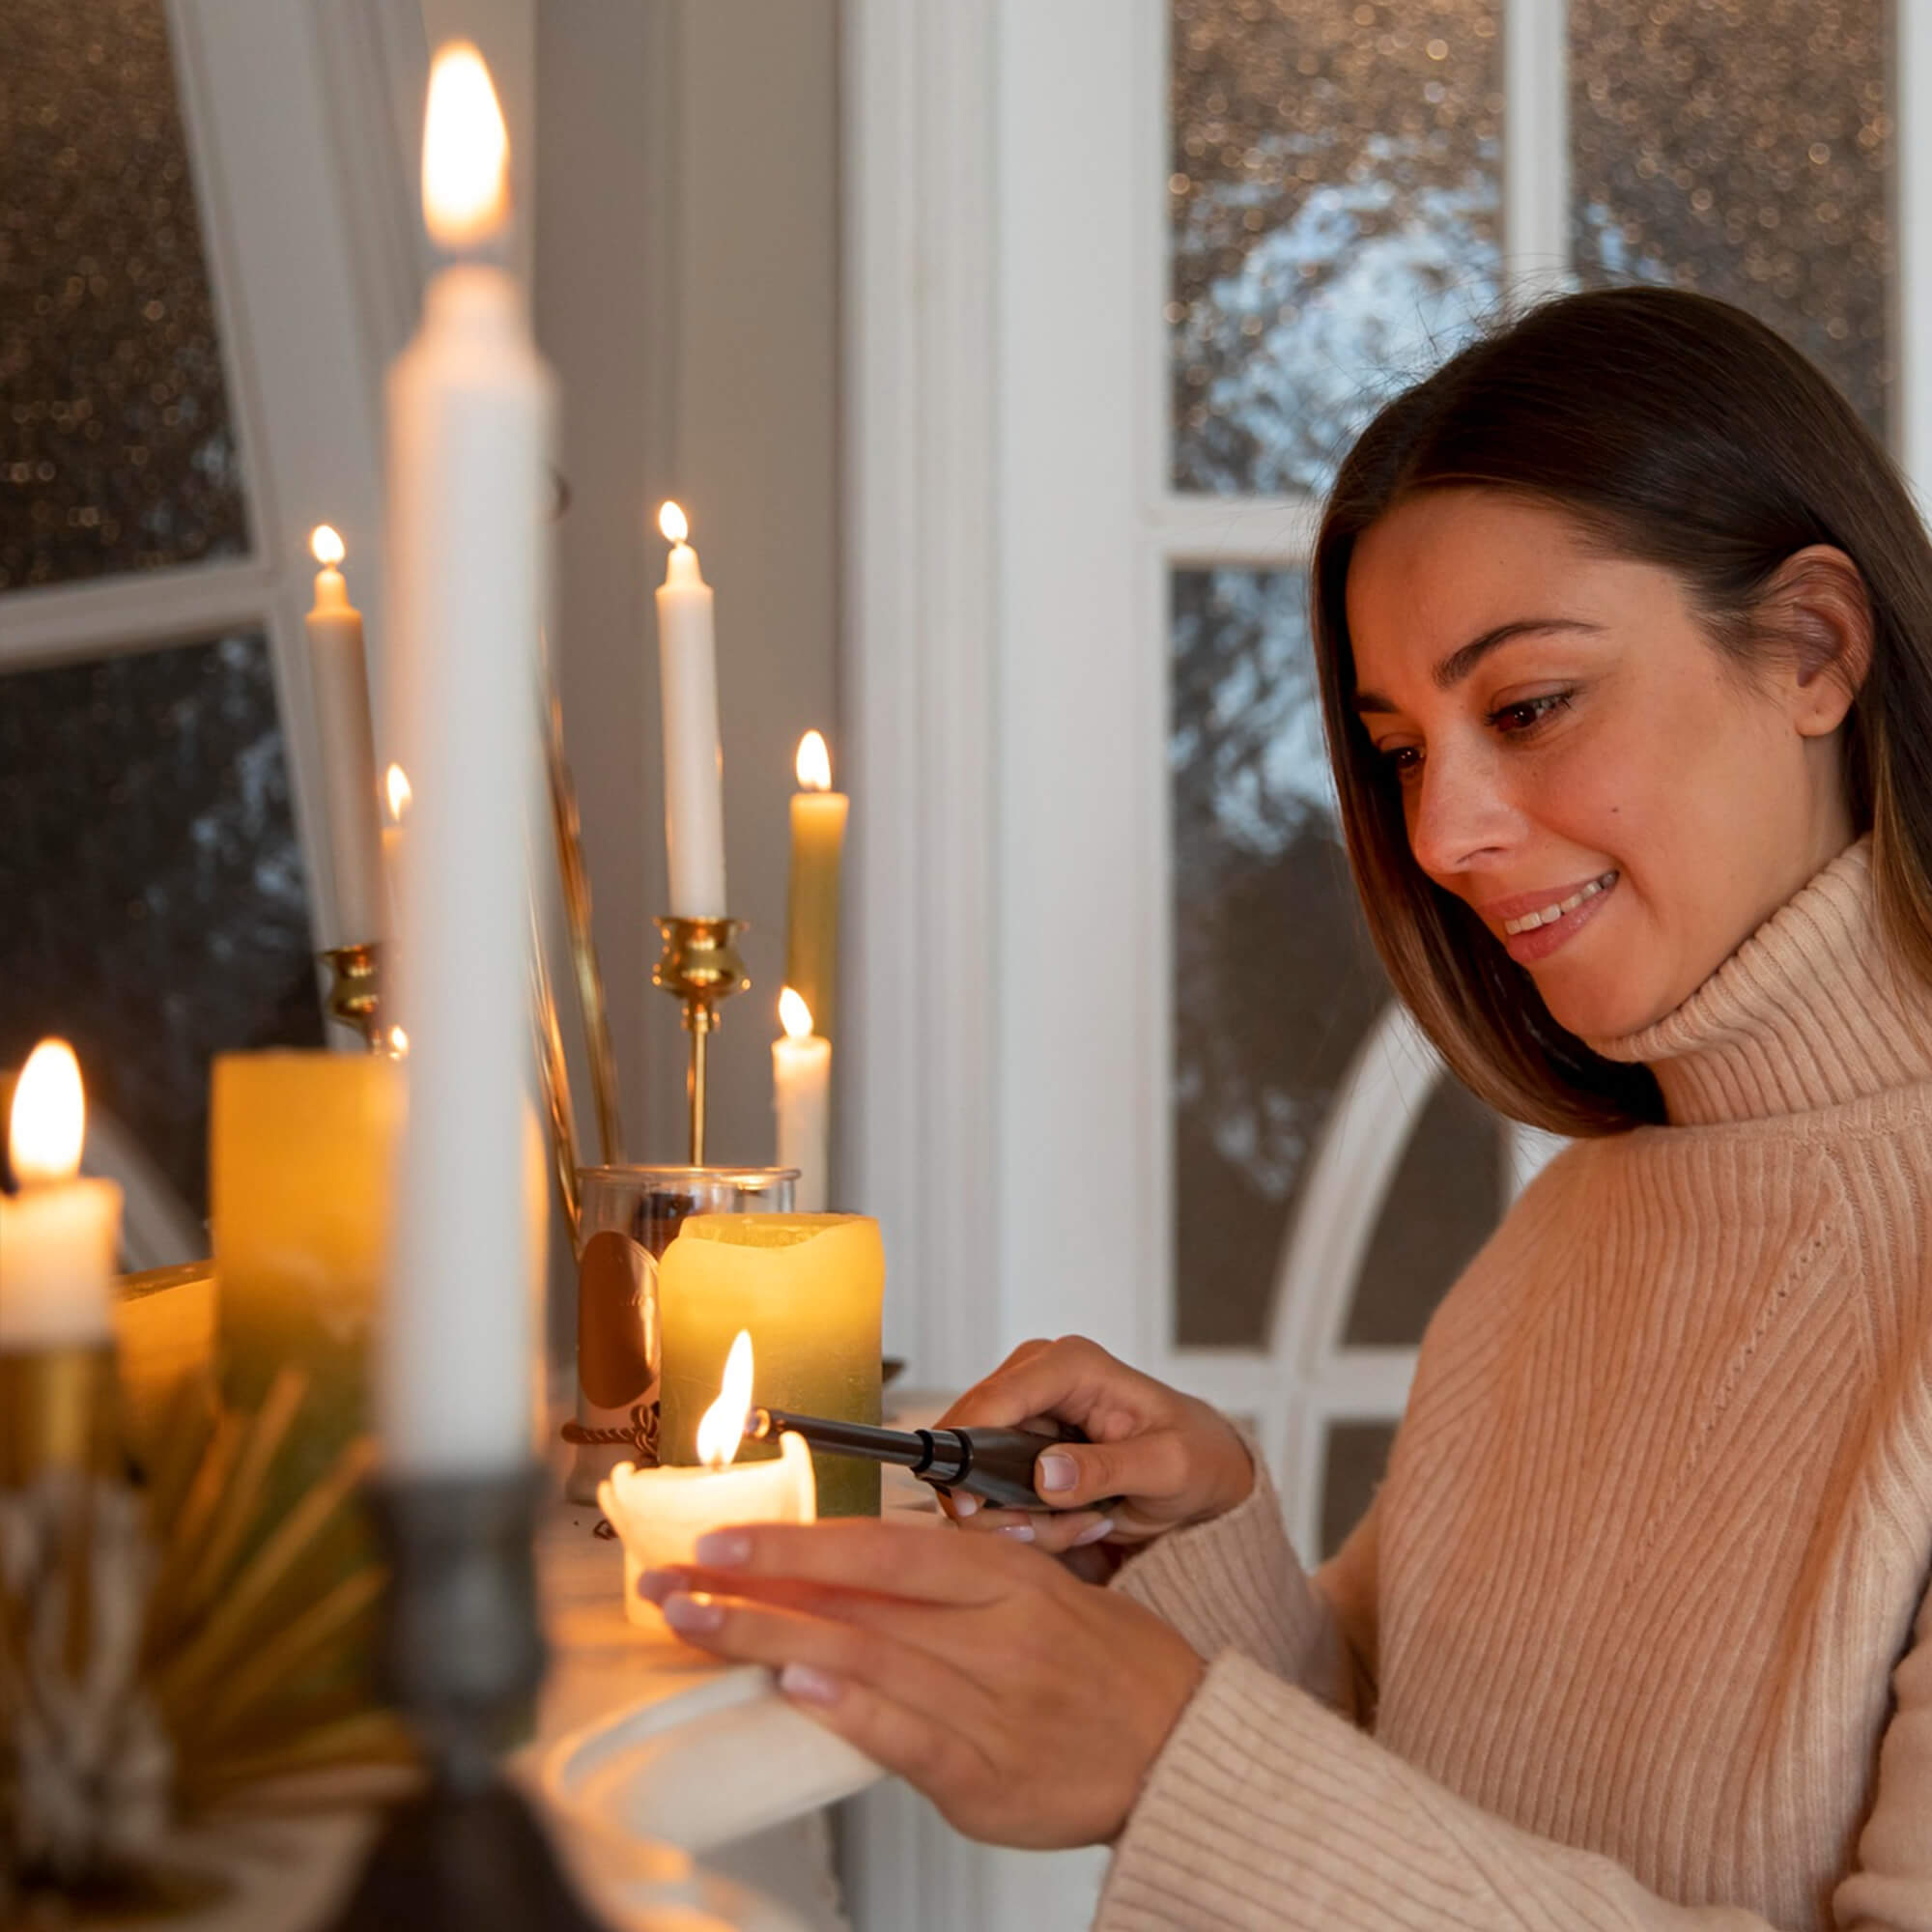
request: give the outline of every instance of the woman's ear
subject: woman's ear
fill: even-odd
[[[1800,736],[1826,737],[1841,726],[1868,672],[1873,645],[1873,627],[1869,597],[1861,575],[1847,554],[1833,546],[1815,544],[1794,554],[1776,572],[1754,615],[1754,628],[1785,647],[1772,678]]]

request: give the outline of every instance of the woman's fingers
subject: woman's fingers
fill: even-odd
[[[712,1531],[696,1540],[694,1568],[723,1578],[717,1587],[729,1588],[728,1578],[740,1575],[760,1579],[781,1578],[928,1603],[984,1605],[997,1601],[1013,1587],[1012,1564],[1023,1554],[1008,1538],[947,1536],[917,1525],[847,1518],[810,1524],[760,1523]]]
[[[952,1716],[967,1722],[990,1718],[990,1700],[979,1683],[937,1649],[903,1642],[876,1630],[810,1616],[764,1601],[681,1590],[668,1595],[661,1605],[667,1624],[686,1642],[716,1655],[772,1666],[802,1665],[824,1676],[849,1684],[863,1683],[911,1710]]]
[[[959,1733],[861,1683],[801,1663],[791,1663],[779,1672],[779,1688],[795,1706],[886,1770],[930,1795],[951,1794],[957,1786],[988,1777],[990,1769]]]
[[[1172,1430],[1158,1430],[1114,1442],[1057,1445],[1044,1451],[1036,1459],[1035,1483],[1041,1499],[1058,1509],[1072,1508],[1108,1498],[1164,1499],[1179,1493],[1188,1479],[1188,1458],[1182,1440]]]
[[[955,1402],[940,1419],[940,1427],[1021,1427],[1034,1418],[1055,1417],[1082,1426],[1094,1406],[1120,1378],[1141,1378],[1094,1344],[1077,1336],[1050,1343],[1030,1343],[1013,1351],[1004,1364]]]

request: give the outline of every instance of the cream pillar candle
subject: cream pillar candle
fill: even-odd
[[[528,1037],[526,838],[537,771],[536,652],[544,594],[551,384],[531,338],[523,290],[502,268],[472,258],[452,263],[429,282],[420,329],[390,370],[387,387],[391,698],[397,752],[415,787],[402,870],[394,1014],[408,1033],[409,1105],[401,1150],[385,1345],[379,1359],[376,1412],[390,1470],[407,1476],[499,1473],[527,1466],[533,1456],[538,1325],[524,1180]],[[449,252],[498,241],[506,219],[507,140],[487,70],[473,47],[456,43],[438,51],[431,77],[424,144],[424,210],[433,241]]]
[[[685,515],[675,502],[666,502],[659,515],[660,530],[672,543],[664,582],[656,591],[666,793],[666,833],[669,872],[670,912],[678,918],[717,918],[727,913],[712,589],[703,581]]]
[[[696,1435],[698,1418],[718,1386],[731,1339],[743,1327],[756,1338],[754,1405],[873,1424],[881,1413],[880,1343],[885,1264],[878,1224],[868,1217],[831,1213],[689,1216],[661,1262],[662,1399],[660,1455],[667,1464],[701,1462]],[[878,1465],[834,1457],[814,1457],[820,1515],[877,1514],[880,1493]]]
[[[112,1181],[78,1177],[85,1126],[84,1091],[73,1050],[65,1040],[47,1039],[37,1045],[17,1078],[10,1113],[9,1160],[21,1192],[12,1199],[0,1197],[0,1353],[107,1347],[112,1343],[111,1283],[118,1262],[122,1193]]]
[[[390,929],[379,853],[376,777],[362,618],[350,602],[341,564],[346,553],[342,538],[325,524],[311,533],[311,551],[321,567],[314,581],[314,603],[305,619],[310,673],[323,757],[324,788],[334,879],[338,944],[377,941]]]
[[[753,1350],[749,1332],[740,1331],[727,1355],[721,1395],[699,1423],[701,1466],[639,1468],[621,1462],[597,1488],[598,1503],[624,1545],[624,1604],[629,1621],[655,1635],[676,1642],[656,1605],[638,1595],[638,1580],[645,1570],[694,1561],[696,1540],[712,1528],[755,1521],[813,1522],[816,1519],[816,1494],[810,1455],[802,1437],[784,1432],[778,1460],[735,1463],[753,1384]]]
[[[801,739],[794,767],[800,789],[790,800],[791,842],[787,926],[786,983],[797,989],[812,1012],[815,1031],[828,1040],[835,1038],[841,862],[849,801],[845,795],[831,790],[831,758],[822,735],[813,729]]]
[[[785,986],[779,1001],[783,1035],[773,1043],[775,1111],[777,1125],[777,1165],[799,1170],[793,1198],[799,1212],[820,1212],[826,1206],[829,1167],[831,1042],[815,1033],[812,1011],[792,986]]]

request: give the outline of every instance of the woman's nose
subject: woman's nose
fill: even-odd
[[[1432,751],[1425,762],[1419,785],[1410,794],[1408,832],[1412,854],[1424,872],[1444,882],[1508,846],[1520,814],[1484,758],[1461,753]]]

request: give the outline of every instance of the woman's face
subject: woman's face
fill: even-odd
[[[1601,553],[1560,510],[1505,493],[1472,488],[1425,493],[1397,507],[1357,541],[1346,590],[1361,723],[1401,784],[1411,851],[1429,877],[1468,903],[1535,981],[1556,1022],[1583,1037],[1618,1037],[1677,1008],[1764,920],[1852,840],[1837,731],[1850,701],[1837,680],[1792,666],[1748,673],[1720,653],[1670,570]]]

